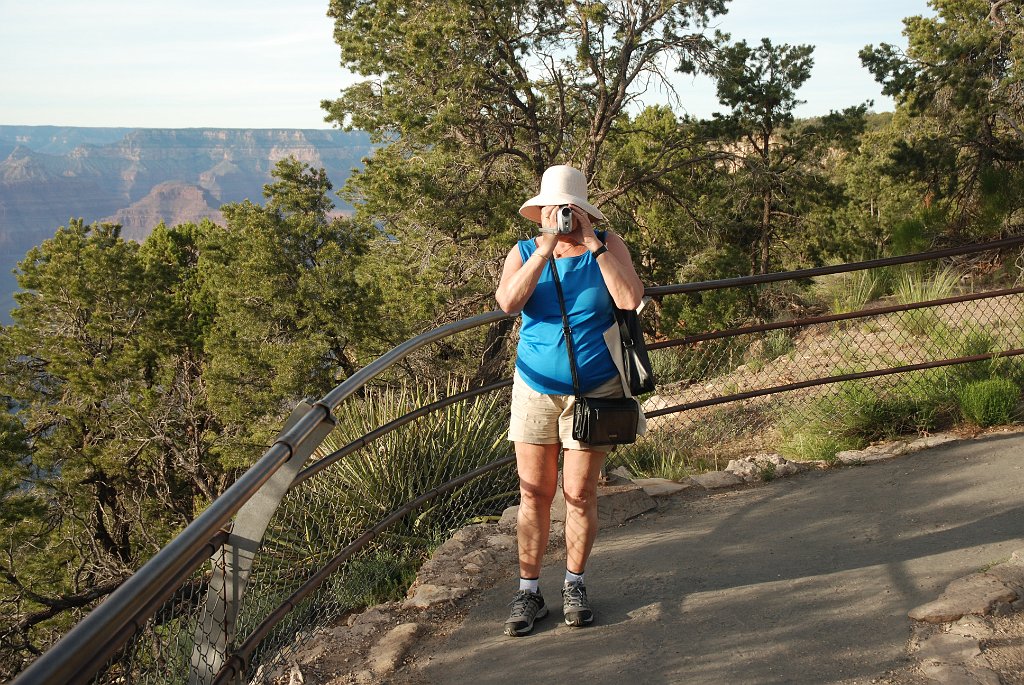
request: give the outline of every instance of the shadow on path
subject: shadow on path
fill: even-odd
[[[691,501],[670,499],[662,512],[601,533],[587,571],[588,589],[599,615],[595,626],[572,630],[562,624],[558,590],[563,572],[560,562],[545,565],[541,585],[552,611],[531,636],[514,640],[500,635],[517,570],[509,569],[508,582],[482,592],[461,626],[451,636],[433,638],[418,651],[415,683],[550,683],[566,681],[589,683],[865,683],[904,663],[910,609],[936,597],[951,580],[1003,560],[1024,545],[1024,436],[997,436],[941,447],[873,465],[806,474],[761,486],[714,494]]]

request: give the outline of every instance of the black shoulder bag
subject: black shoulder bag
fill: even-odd
[[[633,397],[656,390],[656,383],[637,311],[632,309],[621,309],[613,305],[613,312],[619,333],[624,379]],[[607,231],[598,231],[594,233],[602,243],[606,243]]]
[[[614,313],[620,336],[622,352],[623,372],[631,394],[635,396],[655,390],[656,386],[650,361],[638,315],[635,310],[625,310],[614,307]]]
[[[550,265],[562,315],[563,328],[569,360],[575,398],[575,407],[573,421],[573,438],[583,443],[594,445],[627,444],[635,442],[639,415],[639,404],[631,397],[603,398],[583,397],[580,389],[571,333],[563,292],[553,256]]]

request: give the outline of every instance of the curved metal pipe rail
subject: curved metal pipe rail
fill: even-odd
[[[178,585],[216,552],[218,536],[234,515],[325,421],[330,421],[333,409],[374,377],[423,346],[461,332],[510,318],[505,312],[494,311],[448,324],[410,339],[358,371],[318,401],[265,452],[263,456],[188,526],[61,639],[15,679],[16,685],[87,682],[110,657],[156,610]],[[727,279],[647,288],[644,294],[656,297],[791,280],[937,259],[1024,245],[1024,235],[987,243],[834,266]],[[358,440],[307,469],[298,476],[304,480],[366,443]],[[422,414],[413,413],[388,425],[390,431]],[[496,388],[489,386],[472,392],[479,394]],[[374,432],[376,438],[386,432],[383,427]]]
[[[343,549],[272,612],[245,640],[228,658],[224,666],[214,679],[213,685],[223,685],[244,674],[249,665],[249,660],[253,652],[274,626],[290,611],[313,592],[349,558],[386,530],[423,504],[470,481],[514,462],[516,456],[510,455],[468,472],[417,497],[390,514]]]
[[[173,593],[174,589],[217,551],[207,547],[232,517],[274,474],[321,424],[330,420],[332,410],[372,378],[423,346],[458,333],[509,318],[504,312],[495,311],[448,324],[422,334],[401,344],[348,378],[319,401],[272,445],[263,456],[188,526],[14,680],[16,685],[88,682],[97,671],[157,609],[160,603]]]

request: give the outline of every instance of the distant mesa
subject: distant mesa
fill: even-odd
[[[0,125],[0,318],[7,320],[16,283],[11,272],[30,247],[39,244],[72,218],[83,218],[86,222],[107,221],[122,224],[124,237],[142,241],[160,221],[170,225],[207,218],[222,222],[221,205],[247,199],[263,202],[262,187],[271,181],[270,171],[279,160],[291,156],[312,166],[324,168],[337,189],[373,150],[367,133],[334,130],[266,129],[146,129]],[[352,209],[338,202],[340,214]]]
[[[223,223],[223,216],[218,209],[219,205],[211,194],[199,186],[177,181],[169,181],[154,186],[147,195],[130,206],[119,210],[112,216],[101,219],[102,222],[121,224],[122,228],[122,236],[127,239],[141,241],[145,239],[156,225],[162,222],[169,226],[185,223],[197,223],[204,219],[210,219],[218,223]]]

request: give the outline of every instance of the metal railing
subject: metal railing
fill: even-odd
[[[316,402],[300,404],[269,450],[197,519],[18,677],[15,683],[136,682],[222,683],[265,679],[270,666],[297,643],[401,581],[455,528],[498,514],[518,496],[510,449],[503,437],[509,379],[474,389],[434,387],[427,392],[372,384],[428,345],[470,334],[509,317],[493,311],[444,326],[407,341],[364,368]],[[726,459],[771,450],[806,459],[831,439],[837,449],[871,437],[870,431],[842,433],[861,403],[892,402],[892,411],[911,413],[909,429],[927,430],[945,421],[942,397],[1024,353],[1024,288],[994,288],[960,282],[958,294],[823,315],[803,316],[650,343],[660,388],[643,402],[652,430],[634,445],[617,450],[611,459],[640,475],[674,469],[679,475],[724,465]],[[767,284],[881,271],[902,265],[1020,247],[1024,238],[837,266],[646,289],[655,299],[706,297],[717,291],[763,288]],[[933,391],[935,402],[916,417],[906,395]],[[835,424],[837,433],[810,436],[815,425]],[[464,347],[478,350],[480,340],[473,338]]]

